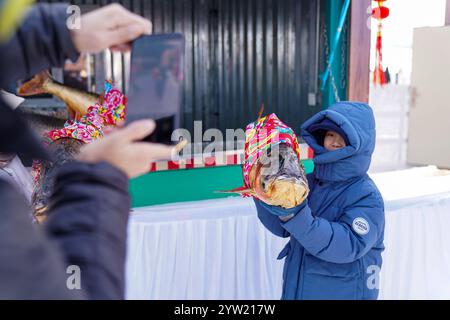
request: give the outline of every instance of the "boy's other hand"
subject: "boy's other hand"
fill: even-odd
[[[279,216],[279,219],[284,222],[287,222],[288,221],[296,215],[292,213],[293,214],[291,214],[284,216]]]
[[[308,200],[306,199],[299,205],[295,207],[287,209],[280,206],[276,206],[268,204],[261,200],[254,198],[254,202],[259,202],[261,206],[265,208],[269,213],[279,217],[284,222],[289,220],[298,213],[302,211],[308,204]]]
[[[72,38],[74,44],[77,50],[81,53],[83,52],[96,53],[108,48],[118,51],[126,51],[130,50],[130,42],[143,34],[150,34],[152,31],[152,23],[148,20],[127,10],[119,4],[111,4],[88,13],[81,16],[81,25],[80,29],[71,30]]]
[[[151,133],[155,128],[155,122],[152,120],[141,120],[133,122],[124,128],[115,130],[101,139],[95,141],[82,147],[77,157],[77,160],[90,163],[93,163],[105,161],[122,170],[130,178],[136,177],[142,174],[149,172],[151,162],[163,159],[170,159],[175,152],[175,147],[159,144],[144,142],[140,141]]]

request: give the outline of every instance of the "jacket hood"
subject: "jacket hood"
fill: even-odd
[[[313,150],[315,155],[313,159],[315,166],[315,177],[321,180],[334,181],[341,181],[346,180],[366,174],[371,162],[371,157],[375,147],[376,136],[374,115],[370,106],[364,103],[347,101],[336,103],[326,110],[320,112],[313,116],[304,123],[301,128],[301,135],[306,142]],[[333,151],[326,150],[317,140],[313,132],[310,131],[311,126],[316,125],[326,119],[332,121],[345,133],[349,142],[347,146],[341,149]]]

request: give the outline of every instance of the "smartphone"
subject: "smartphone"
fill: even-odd
[[[179,127],[181,108],[184,73],[184,37],[178,33],[168,34],[146,35],[135,40],[132,44],[131,59],[130,82],[128,95],[127,114],[126,122],[128,123],[139,119],[148,118],[154,119],[156,123],[156,128],[154,132],[143,140],[153,142],[170,144],[172,132]]]

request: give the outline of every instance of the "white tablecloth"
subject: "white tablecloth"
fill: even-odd
[[[135,209],[132,213],[129,226],[128,255],[126,269],[126,298],[131,299],[279,299],[281,295],[283,261],[275,259],[287,240],[273,236],[259,223],[252,199],[232,198],[174,204]],[[408,170],[393,174],[381,174],[373,177],[383,194],[386,205],[386,221],[384,262],[381,274],[380,299],[450,299],[450,196],[450,175],[430,168]],[[424,192],[417,192],[421,187]],[[404,190],[410,188],[410,193]]]

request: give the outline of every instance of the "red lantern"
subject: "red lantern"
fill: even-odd
[[[372,10],[372,17],[376,19],[381,20],[387,18],[389,15],[389,8],[383,6],[381,7],[377,7]]]
[[[376,50],[375,65],[374,76],[373,80],[374,84],[378,84],[382,85],[386,84],[386,80],[382,65],[382,20],[389,16],[389,8],[382,6],[386,0],[373,0],[377,3],[377,7],[373,8],[372,13],[372,17],[378,20],[378,27],[376,45]]]

